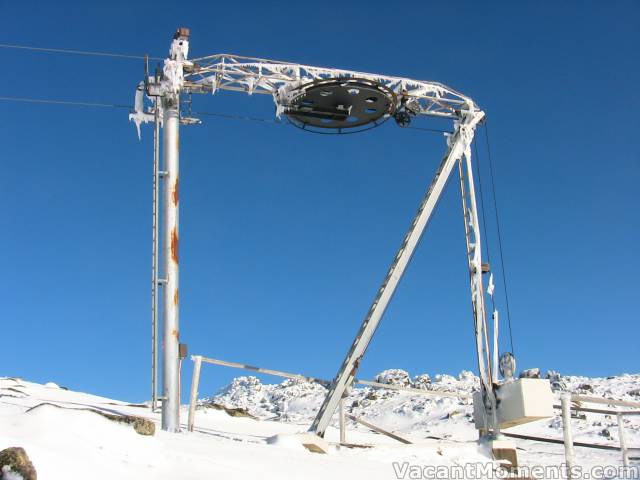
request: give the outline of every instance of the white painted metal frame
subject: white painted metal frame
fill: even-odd
[[[312,432],[322,436],[346,389],[350,387],[365,352],[425,229],[454,166],[464,160],[468,181],[468,194],[463,196],[465,203],[465,220],[472,292],[472,298],[479,368],[488,407],[495,406],[491,378],[487,374],[489,351],[481,272],[480,237],[471,170],[471,146],[476,126],[485,116],[471,99],[439,83],[340,69],[319,67],[225,54],[221,54],[187,60],[189,46],[187,29],[180,29],[174,37],[169,56],[164,62],[162,79],[146,80],[145,89],[148,96],[161,98],[161,110],[144,108],[141,88],[136,96],[135,111],[129,116],[140,132],[140,123],[162,120],[164,136],[165,192],[163,203],[165,241],[164,248],[165,274],[163,294],[164,300],[163,408],[162,429],[178,432],[179,373],[178,360],[179,326],[178,265],[178,174],[179,159],[178,133],[180,121],[179,102],[181,93],[213,93],[224,90],[272,95],[278,116],[283,113],[296,90],[307,83],[325,79],[352,78],[371,80],[389,89],[413,114],[447,118],[454,120],[454,132],[448,139],[448,150],[410,228],[346,357],[311,428]]]
[[[493,392],[493,383],[497,381],[497,373],[494,369],[496,361],[498,344],[497,312],[494,312],[494,319],[493,342],[489,340],[482,265],[482,244],[480,226],[477,208],[473,170],[471,159],[470,146],[464,157],[458,160],[458,166],[463,213],[467,257],[470,281],[474,327],[478,368],[484,404],[485,424],[491,426],[493,436],[499,434],[497,415],[497,401]],[[492,367],[492,355],[490,345],[493,345],[493,360],[494,366]]]
[[[224,90],[273,95],[279,116],[285,106],[290,92],[300,86],[312,81],[338,78],[355,78],[371,80],[410,100],[417,107],[420,114],[456,119],[460,118],[460,110],[477,110],[476,106],[471,99],[437,82],[425,81],[341,69],[318,67],[264,59],[225,54],[218,54],[193,60],[184,76],[184,89],[191,92],[214,93],[219,90]]]

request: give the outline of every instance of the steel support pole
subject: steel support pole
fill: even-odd
[[[466,242],[467,257],[468,263],[476,344],[477,359],[482,391],[492,436],[499,436],[499,429],[496,408],[497,404],[493,390],[493,381],[494,375],[491,363],[491,350],[489,342],[482,274],[482,255],[481,234],[477,206],[470,147],[468,147],[464,155],[458,162]],[[494,331],[495,336],[498,331]]]
[[[152,391],[151,404],[151,410],[155,411],[157,407],[158,361],[158,289],[159,285],[158,280],[158,272],[159,218],[158,212],[159,198],[159,165],[160,143],[160,127],[159,116],[160,100],[156,97],[154,107],[154,135],[153,140],[154,144],[153,167],[152,238],[152,290],[152,326],[151,365],[151,387]]]
[[[483,118],[484,114],[476,109],[464,113],[449,140],[449,147],[407,233],[363,322],[331,386],[309,431],[323,437],[326,430],[346,389],[351,386],[363,356],[394,293],[429,221],[444,188],[457,161],[467,152],[472,141],[476,124]]]
[[[179,290],[179,137],[179,95],[168,94],[163,99],[163,118],[164,192],[163,198],[164,206],[164,242],[165,280],[163,291],[164,303],[164,335],[162,429],[171,432],[179,432]]]

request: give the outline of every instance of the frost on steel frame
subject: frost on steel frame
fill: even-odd
[[[491,442],[494,451],[515,461],[515,447],[500,434],[500,429],[552,416],[552,397],[548,379],[514,379],[515,358],[508,352],[498,361],[498,311],[491,312],[491,328],[485,299],[494,295],[493,277],[488,264],[484,263],[472,164],[471,147],[477,125],[483,121],[484,113],[472,99],[440,83],[339,69],[312,66],[225,54],[188,59],[190,33],[188,28],[179,28],[173,38],[168,57],[153,75],[148,71],[136,90],[134,111],[130,115],[140,136],[142,123],[154,123],[154,241],[152,283],[152,392],[153,404],[162,399],[162,429],[173,432],[179,431],[179,392],[181,359],[179,337],[179,156],[178,131],[181,125],[200,123],[199,119],[180,113],[180,95],[185,94],[212,94],[223,91],[271,95],[274,102],[276,116],[307,132],[338,134],[356,133],[374,128],[391,119],[401,128],[406,127],[418,116],[440,117],[452,121],[453,131],[446,137],[445,154],[368,312],[334,379],[330,382],[327,394],[309,430],[307,441],[321,451],[327,449],[322,438],[343,397],[352,387],[358,367],[428,223],[451,174],[458,167],[464,218],[478,372],[480,377],[480,389],[474,396],[474,419],[482,441]],[[162,293],[163,328],[163,389],[161,397],[157,393],[158,292]],[[191,407],[193,411],[198,388],[195,369]],[[162,209],[157,201],[160,184],[164,190]],[[164,237],[163,250],[157,248],[161,228]],[[158,277],[160,258],[165,277]],[[189,425],[194,423],[190,414]]]

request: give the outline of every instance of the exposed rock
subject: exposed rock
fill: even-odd
[[[379,396],[376,390],[373,389],[366,395],[365,399],[368,400],[376,400],[380,397]]]
[[[447,413],[443,418],[444,419],[452,419],[460,416],[464,414],[464,412],[460,410],[454,410],[452,411]]]
[[[547,370],[546,375],[545,373],[545,378],[552,380],[560,379],[561,376],[560,373],[554,370]]]
[[[381,383],[409,387],[413,384],[409,375],[405,370],[399,369],[387,369],[375,376],[375,382]]]
[[[434,383],[440,383],[449,384],[456,383],[457,379],[454,377],[450,375],[446,374],[436,374],[434,378]]]
[[[11,447],[0,451],[0,469],[4,474],[10,471],[20,474],[24,480],[37,480],[37,474],[35,469],[24,449],[20,447]]]
[[[612,436],[610,431],[608,430],[610,429],[604,428],[600,433],[600,435],[608,439],[612,439]]]
[[[423,375],[416,376],[413,381],[413,384],[414,388],[423,389],[429,389],[429,388],[431,384],[431,379],[429,375],[427,374],[421,374]]]
[[[472,372],[468,370],[462,370],[458,376],[458,380],[463,381],[475,381],[476,379],[476,375]]]
[[[229,415],[235,417],[246,417],[250,418],[257,419],[257,417],[249,413],[249,411],[245,408],[237,407],[233,408],[217,403],[212,403],[205,405],[208,407],[223,411]]]
[[[23,395],[23,397],[27,396],[23,391],[16,388],[10,387],[2,389],[3,390],[19,393]]]
[[[539,378],[541,377],[539,368],[532,368],[530,369],[522,370],[519,376],[521,378]]]
[[[553,370],[548,370],[545,376],[550,382],[551,389],[555,391],[566,391],[567,387],[566,383],[558,372]]]
[[[151,420],[141,417],[130,415],[124,415],[114,414],[91,408],[72,409],[93,412],[115,422],[127,424],[132,426],[136,432],[142,435],[155,435],[155,425]],[[27,410],[27,413],[41,407],[47,405],[62,409],[66,408],[59,405],[48,403],[43,403]]]
[[[594,391],[593,386],[589,384],[584,383],[576,387],[580,390],[584,392],[590,392],[592,393]]]
[[[132,424],[134,429],[138,434],[151,436],[155,434],[155,424],[150,420],[140,417],[133,417],[133,422]]]

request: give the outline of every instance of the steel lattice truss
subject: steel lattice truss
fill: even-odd
[[[192,64],[185,67],[183,90],[194,93],[214,93],[218,90],[228,90],[248,93],[269,94],[273,96],[280,113],[286,104],[287,94],[304,84],[316,81],[339,78],[354,78],[371,80],[389,89],[399,98],[407,98],[415,114],[426,115],[449,118],[460,118],[462,110],[477,110],[475,103],[468,97],[439,83],[339,69],[318,67],[226,54],[219,54],[192,60]]]

